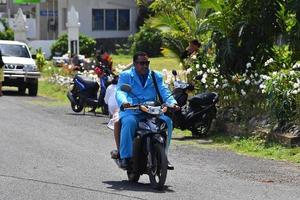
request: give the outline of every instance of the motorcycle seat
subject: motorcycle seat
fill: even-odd
[[[218,101],[218,94],[214,92],[206,92],[194,96],[188,99],[190,107],[192,108],[196,108],[208,106],[214,104],[216,104]]]
[[[76,79],[81,83],[87,88],[93,88],[98,86],[98,83],[96,81],[89,79],[89,78],[82,75],[80,75],[76,74],[75,76],[75,80]]]

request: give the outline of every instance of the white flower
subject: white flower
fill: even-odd
[[[292,76],[296,74],[297,73],[293,70],[292,70],[288,73]]]
[[[293,90],[291,93],[296,95],[297,93],[298,95],[298,90]]]
[[[254,60],[254,57],[252,55],[250,59],[253,60]]]
[[[299,63],[295,63],[292,68],[295,69],[296,69],[300,68],[300,64]]]
[[[207,69],[207,73],[210,73],[212,71],[209,69]]]
[[[218,79],[216,78],[214,78],[214,83],[212,84],[216,85],[218,81]]]
[[[197,69],[201,68],[200,67],[199,63],[198,65],[197,63],[195,67],[197,68],[195,69]]]
[[[271,58],[265,62],[264,65],[264,66],[268,66],[270,64],[274,62],[273,58]]]
[[[247,68],[250,68],[251,67],[251,63],[248,62],[246,65]]]
[[[217,72],[216,71],[213,67],[211,70],[212,75],[213,74]]]
[[[204,73],[203,76],[203,78],[207,78],[208,74],[206,73]]]
[[[298,89],[300,85],[298,82],[293,84],[294,89]]]
[[[207,68],[206,64],[202,64],[203,69],[204,68]]]
[[[195,60],[196,58],[197,60],[197,58],[196,54],[192,55],[191,58]]]
[[[272,74],[273,76],[277,75],[277,72],[273,72]]]
[[[250,80],[247,79],[245,82],[246,85],[249,85],[250,84]]]
[[[203,71],[201,70],[197,72],[197,75],[202,75],[203,73]]]
[[[241,93],[244,97],[246,94],[246,92],[242,89],[241,88]]]
[[[266,87],[266,85],[262,84],[260,84],[259,87],[261,89],[265,89]]]
[[[206,77],[203,77],[201,80],[201,82],[205,84],[206,82]]]
[[[221,86],[218,84],[214,87],[219,88]]]
[[[224,88],[228,87],[228,84],[226,83],[222,85],[222,88]]]
[[[192,71],[192,70],[193,69],[189,68],[188,67],[187,72],[186,74],[190,74]]]

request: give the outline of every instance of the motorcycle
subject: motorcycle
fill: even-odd
[[[189,98],[188,95],[188,91],[194,91],[194,85],[190,83],[187,83],[183,81],[179,81],[176,79],[177,73],[174,69],[172,72],[175,78],[174,85],[174,89],[172,93],[178,104],[182,108],[178,111],[174,110],[170,110],[165,114],[172,119],[174,128],[178,128],[182,130],[189,130],[192,132],[192,136],[197,137],[203,136],[207,136],[211,127],[212,122],[216,117],[217,110],[216,105],[218,101],[218,94],[214,92],[206,92],[197,94]],[[196,76],[194,80],[201,80],[201,76]]]
[[[164,186],[167,176],[167,169],[168,165],[167,156],[165,150],[167,143],[167,124],[158,117],[167,111],[167,107],[163,107],[158,105],[154,102],[145,102],[147,103],[132,106],[128,108],[121,108],[124,109],[139,110],[146,114],[145,119],[139,122],[133,143],[133,155],[129,163],[127,170],[127,174],[129,182],[138,182],[140,176],[144,174],[148,174],[151,186],[155,189],[161,190]],[[121,88],[124,92],[131,93],[131,86],[124,84]],[[118,158],[113,158],[112,158],[121,169],[121,160]]]
[[[73,83],[71,87],[71,90],[67,92],[67,96],[71,104],[71,107],[74,112],[78,113],[84,110],[84,115],[85,113],[85,107],[91,107],[93,111],[94,110],[99,107],[103,108],[102,109],[103,114],[106,114],[108,109],[107,106],[101,98],[101,94],[99,99],[98,97],[98,91],[100,86],[99,85],[96,81],[90,79],[82,75],[76,74],[74,78],[73,79]]]

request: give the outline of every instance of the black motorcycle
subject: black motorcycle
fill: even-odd
[[[71,107],[74,112],[78,113],[84,110],[84,114],[85,112],[85,107],[89,107],[93,110],[94,110],[98,107],[102,108],[103,115],[107,113],[107,104],[105,104],[103,100],[101,100],[98,96],[99,84],[95,81],[88,78],[82,75],[76,74],[74,78],[73,79],[73,83],[69,92],[68,90],[67,96],[71,103]]]
[[[167,140],[167,125],[164,121],[159,118],[167,109],[166,107],[162,108],[162,106],[157,106],[155,102],[146,102],[146,103],[138,105],[133,106],[129,108],[123,108],[126,109],[130,109],[139,110],[146,114],[145,119],[139,122],[135,137],[133,143],[133,156],[130,161],[127,169],[127,174],[129,182],[137,182],[142,174],[148,174],[152,188],[160,190],[163,189],[166,180],[167,174],[167,168],[168,164],[167,157],[165,151]],[[123,85],[121,89],[126,92],[130,93],[131,89],[130,85]],[[120,159],[113,158],[118,166],[121,168]]]
[[[198,94],[189,98],[188,95],[188,91],[194,91],[194,85],[181,81],[176,81],[177,72],[173,69],[173,74],[175,77],[174,85],[174,89],[172,93],[178,104],[182,109],[178,111],[174,110],[169,110],[166,114],[172,119],[174,128],[178,128],[182,130],[190,130],[193,136],[198,137],[203,136],[207,136],[209,132],[213,119],[215,119],[217,111],[216,104],[218,101],[218,94],[214,92],[206,92]],[[194,80],[201,80],[201,76],[197,76]]]

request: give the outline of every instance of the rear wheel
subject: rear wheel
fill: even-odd
[[[167,174],[167,166],[168,164],[167,159],[163,145],[159,143],[155,143],[157,144],[154,144],[154,149],[152,157],[153,163],[152,169],[151,169],[149,173],[149,177],[151,185],[154,189],[162,190],[164,186],[166,180]]]
[[[79,96],[74,96],[74,99],[76,103],[72,103],[71,101],[71,107],[73,111],[77,113],[82,111],[83,109],[83,105],[79,102],[81,101]]]
[[[210,117],[209,119],[207,119],[203,122],[198,122],[194,124],[191,130],[193,136],[198,137],[203,136],[207,136],[209,132],[211,126],[212,120]]]
[[[200,121],[193,124],[190,130],[191,130],[193,136],[197,137],[206,136],[208,135],[210,130],[211,126],[213,120],[216,116],[217,111],[215,107],[212,107],[205,115],[207,116],[202,116]]]

